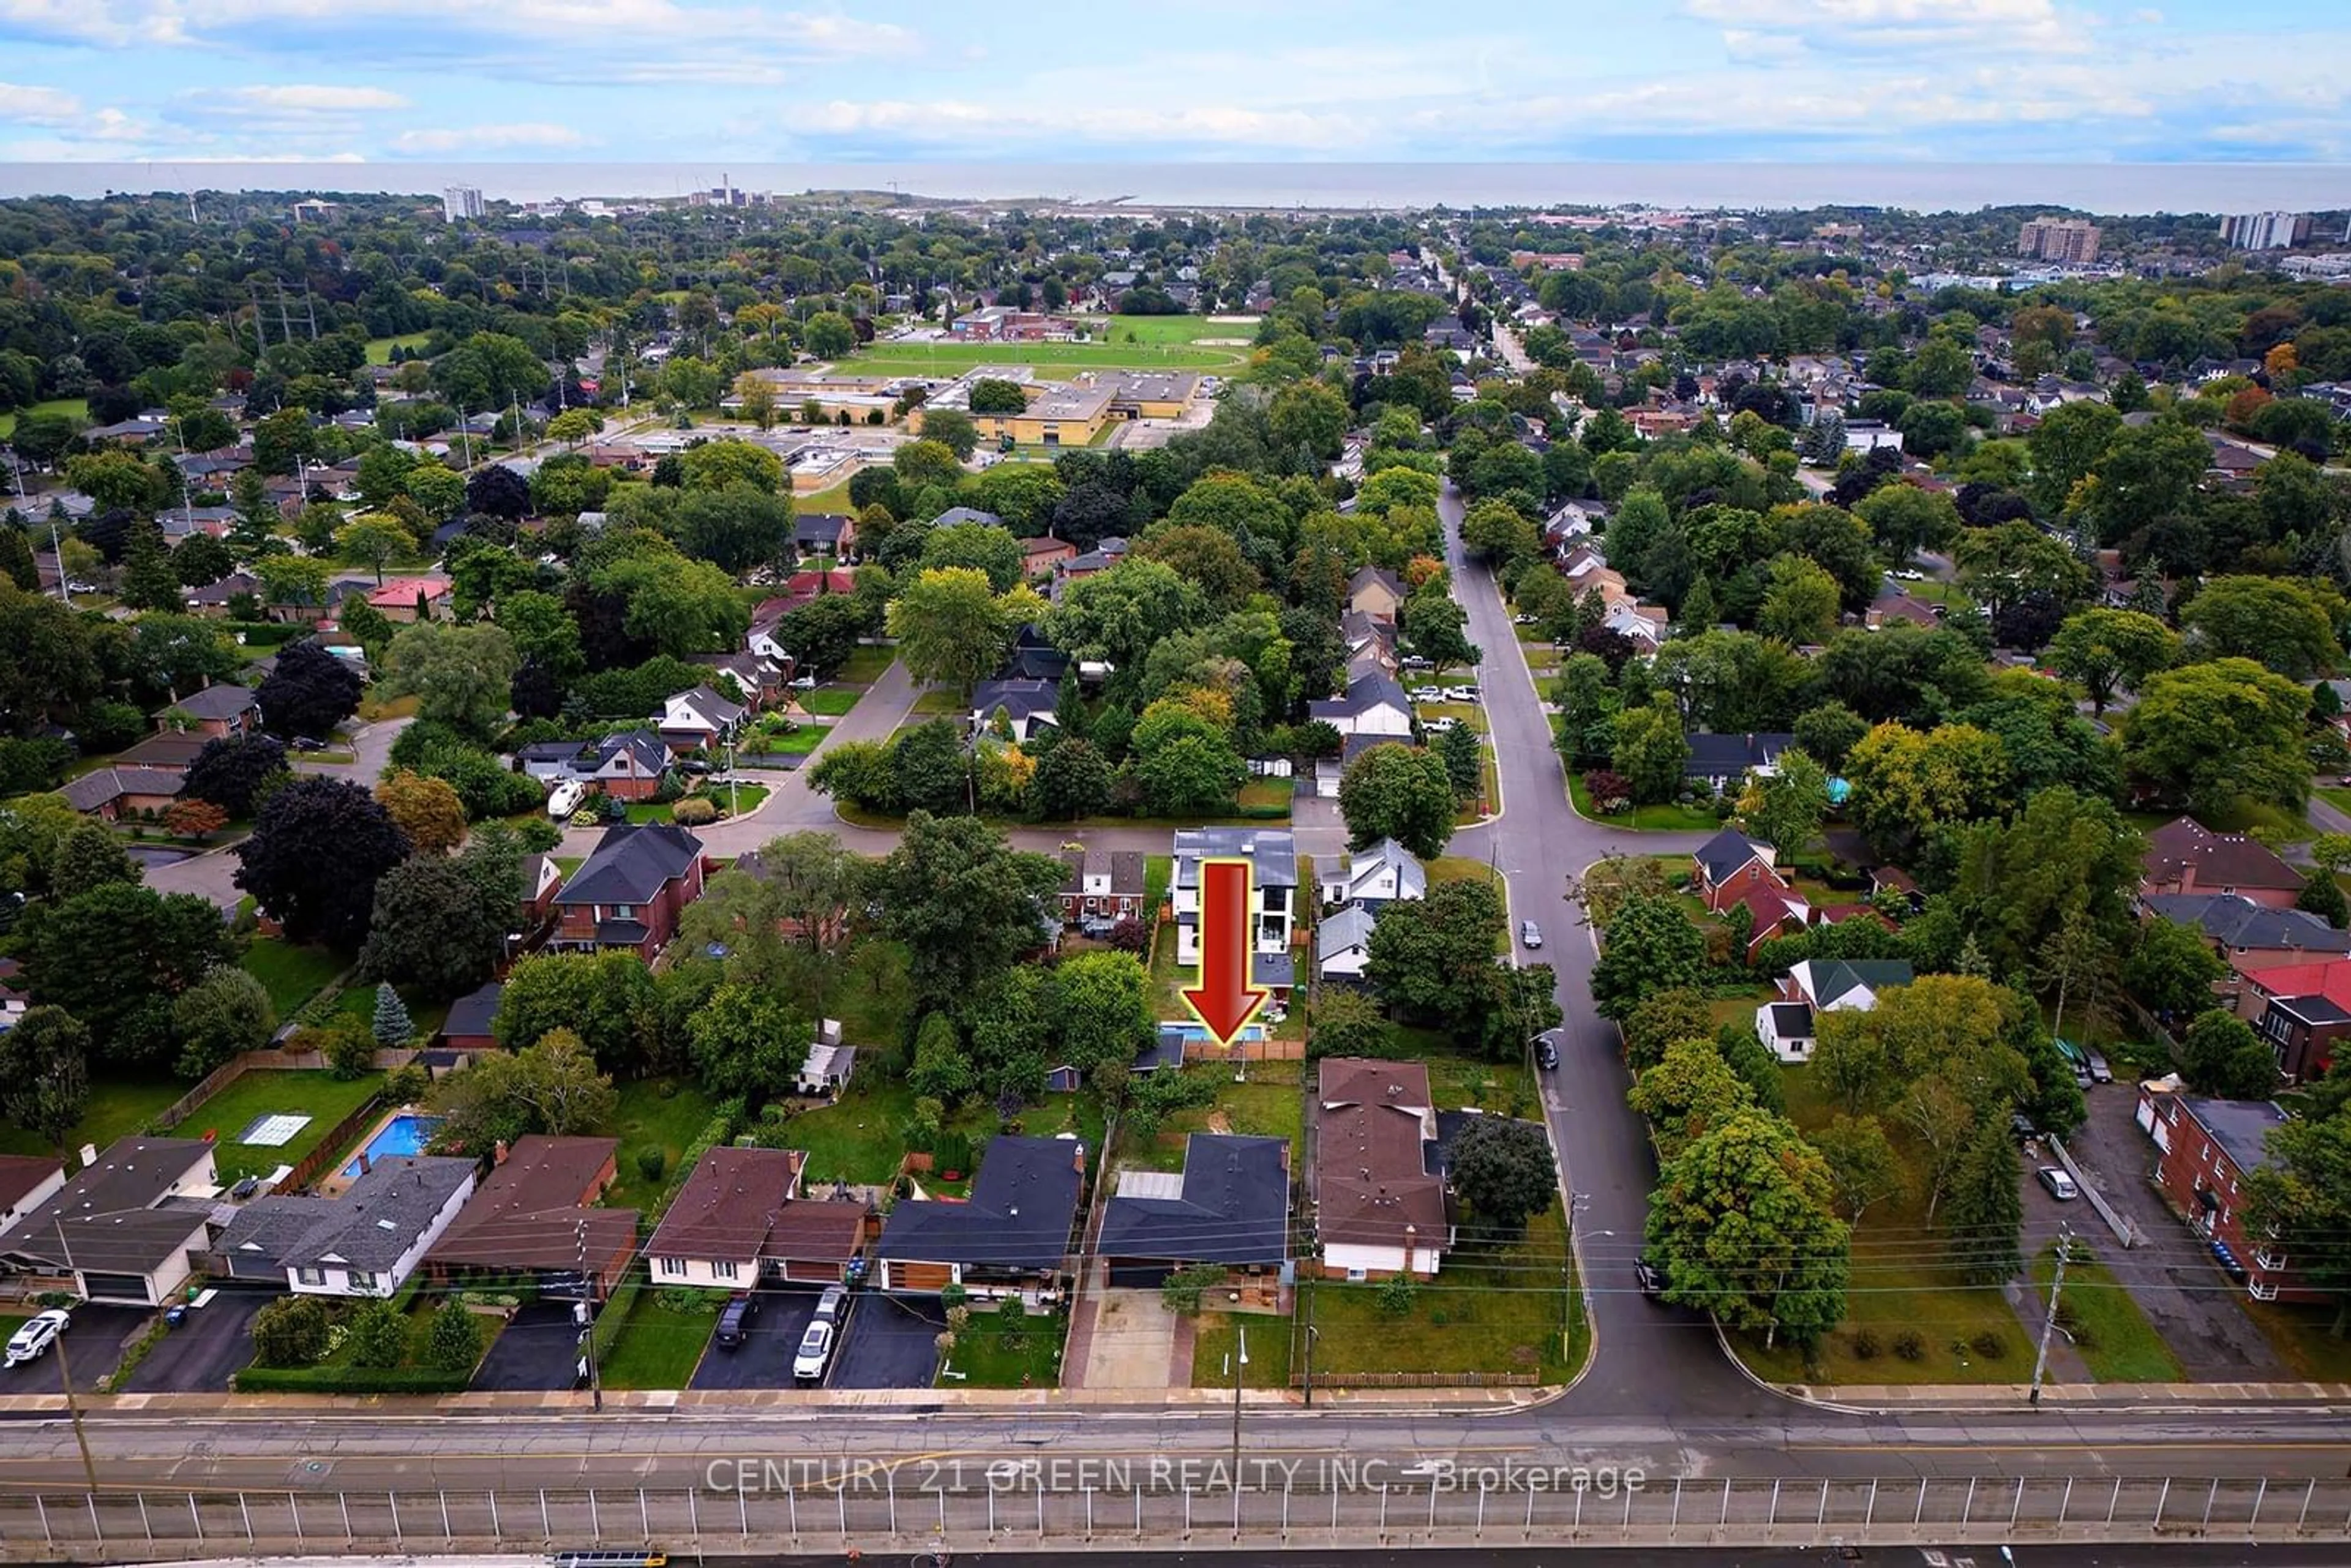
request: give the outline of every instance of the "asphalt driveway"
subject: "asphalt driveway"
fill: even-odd
[[[715,1337],[707,1343],[688,1385],[695,1389],[764,1389],[794,1387],[791,1364],[802,1333],[813,1316],[820,1291],[812,1288],[762,1288],[756,1293],[759,1310],[748,1323],[747,1342],[730,1350],[718,1344]]]
[[[534,1301],[518,1308],[497,1337],[474,1375],[470,1387],[476,1391],[563,1391],[575,1387],[580,1350],[573,1302]]]
[[[2126,1251],[2086,1202],[2054,1203],[2036,1181],[2027,1183],[2027,1229],[2043,1234],[2061,1217],[2123,1281],[2144,1313],[2178,1355],[2191,1378],[2201,1381],[2267,1381],[2290,1376],[2264,1333],[2242,1308],[2242,1291],[2221,1271],[2204,1243],[2177,1217],[2149,1178],[2158,1152],[2134,1119],[2137,1091],[2120,1082],[2085,1091],[2089,1118],[2066,1146],[2097,1189],[2138,1230],[2139,1245]]]
[[[133,1393],[215,1393],[227,1391],[232,1375],[252,1361],[254,1351],[249,1337],[250,1323],[262,1308],[283,1293],[273,1290],[218,1290],[205,1305],[191,1310],[181,1327],[165,1333],[124,1383],[120,1391]]]
[[[96,1392],[98,1380],[118,1366],[127,1343],[139,1333],[153,1313],[150,1308],[87,1304],[71,1309],[71,1320],[65,1337],[75,1392]],[[12,1369],[0,1368],[0,1394],[63,1394],[59,1354],[52,1347],[36,1361]]]
[[[873,1291],[853,1292],[845,1333],[836,1354],[827,1386],[838,1389],[925,1388],[930,1386],[937,1360],[935,1338],[946,1326],[945,1311],[935,1298],[895,1296]]]

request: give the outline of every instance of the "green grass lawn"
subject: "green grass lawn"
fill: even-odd
[[[746,814],[765,800],[768,792],[767,787],[758,785],[737,785],[730,791],[727,786],[706,787],[696,792],[697,796],[710,800],[720,806],[722,816]],[[633,801],[626,805],[627,821],[635,824],[673,821],[675,802]],[[731,798],[734,807],[732,813],[726,810]]]
[[[1292,779],[1267,778],[1252,779],[1239,789],[1237,804],[1242,810],[1261,810],[1278,808],[1287,813],[1294,804],[1296,792]]]
[[[863,695],[862,688],[821,687],[813,691],[799,694],[798,703],[803,711],[813,716],[836,718],[847,715]]]
[[[1434,1104],[1444,1109],[1477,1108],[1495,1113],[1532,1115],[1535,1103],[1534,1086],[1524,1061],[1497,1062],[1450,1054],[1441,1040],[1420,1030],[1406,1030],[1406,1039],[1426,1041],[1432,1049],[1416,1052],[1428,1071]]]
[[[802,722],[789,735],[772,735],[756,732],[747,738],[737,753],[738,761],[756,766],[759,758],[781,756],[805,756],[818,747],[831,726]]]
[[[1184,369],[1228,371],[1247,363],[1248,349],[1236,347],[1202,347],[1188,343],[1140,343],[1122,341],[1104,343],[972,343],[883,341],[838,361],[837,368],[847,371],[933,370],[952,375],[979,365],[1161,370]],[[1228,334],[1208,331],[1202,323],[1203,335],[1249,336],[1249,329],[1235,327]]]
[[[611,1207],[650,1208],[678,1175],[678,1165],[684,1149],[700,1135],[714,1113],[714,1103],[687,1079],[632,1081],[620,1086],[614,1118],[607,1131],[621,1140],[616,1160],[618,1174],[606,1200]],[[664,1153],[663,1175],[656,1180],[646,1180],[638,1162],[645,1150],[657,1148]]]
[[[82,398],[46,400],[36,403],[22,413],[33,415],[62,414],[78,422],[87,423],[89,418],[87,400]],[[0,439],[13,434],[18,414],[14,413],[0,413]]]
[[[437,1033],[445,1020],[450,1005],[446,1000],[429,1003],[405,998],[415,1037],[428,1038]],[[336,1014],[350,1016],[371,1025],[376,1005],[376,989],[361,984],[341,992],[333,1009]]]
[[[391,363],[393,351],[396,348],[413,350],[423,349],[429,340],[430,333],[416,332],[395,336],[372,339],[366,345],[366,361],[372,365],[387,365]]]
[[[325,1135],[381,1088],[382,1074],[373,1073],[344,1081],[325,1071],[248,1071],[199,1107],[171,1133],[184,1137],[215,1136],[215,1166],[225,1185],[249,1175],[266,1174],[283,1165],[296,1165],[318,1148]],[[312,1119],[283,1145],[247,1145],[233,1141],[257,1117],[275,1113],[307,1114]]]
[[[110,1077],[94,1079],[83,1116],[67,1138],[67,1149],[78,1150],[86,1143],[102,1150],[119,1139],[142,1131],[193,1086],[187,1082],[171,1079],[118,1079]],[[36,1134],[0,1122],[0,1154],[49,1156],[58,1153]]]
[[[2117,1278],[2085,1246],[2078,1246],[2066,1269],[2060,1327],[2067,1330],[2095,1380],[2101,1382],[2154,1383],[2185,1381],[2182,1364],[2147,1319]],[[2056,1249],[2052,1245],[2032,1261],[2032,1277],[2036,1308],[2045,1307]]]
[[[2343,811],[2351,814],[2351,789],[2337,785],[2314,787],[2314,794]]]
[[[2240,1303],[2253,1318],[2299,1380],[2325,1382],[2351,1382],[2351,1335],[2337,1336],[2332,1333],[2336,1311],[2330,1305],[2258,1301],[2241,1297]]]
[[[1067,1317],[1061,1313],[1010,1317],[991,1308],[977,1308],[939,1374],[939,1387],[1046,1388],[1059,1386],[1061,1356],[1067,1331]]]
[[[860,643],[852,653],[833,677],[837,681],[848,684],[869,685],[881,679],[896,658],[895,646]]]
[[[278,937],[256,936],[251,941],[241,966],[262,982],[280,1019],[285,1020],[350,966],[347,957],[321,946],[297,946]]]
[[[808,1152],[807,1179],[811,1186],[823,1179],[878,1184],[893,1176],[905,1152],[904,1130],[913,1118],[914,1093],[905,1083],[870,1073],[861,1075],[839,1102],[799,1113],[789,1122],[790,1145]]]
[[[917,716],[961,716],[969,713],[961,694],[951,688],[935,686],[920,694],[914,704],[912,712]]]
[[[1205,1131],[1284,1138],[1290,1144],[1292,1171],[1303,1170],[1303,1063],[1291,1061],[1250,1063],[1246,1082],[1235,1082],[1227,1070],[1211,1066],[1192,1067],[1186,1071],[1212,1073],[1221,1079],[1215,1103],[1207,1107],[1184,1110],[1165,1118],[1155,1136],[1146,1143],[1125,1137],[1121,1164],[1168,1172],[1181,1171],[1189,1134]]]
[[[1241,1369],[1242,1385],[1253,1389],[1280,1389],[1290,1386],[1293,1365],[1293,1341],[1299,1332],[1290,1319],[1261,1313],[1239,1313],[1203,1311],[1196,1321],[1191,1385],[1196,1388],[1231,1388],[1234,1379],[1233,1357],[1238,1338],[1245,1334],[1248,1363]]]
[[[1595,812],[1579,770],[1570,768],[1568,776],[1571,799],[1579,815],[1614,826],[1637,831],[1713,831],[1723,825],[1710,809],[1686,807],[1677,803],[1637,806],[1625,812],[1604,817]]]
[[[684,1387],[690,1380],[716,1321],[721,1294],[710,1291],[707,1311],[680,1312],[663,1305],[652,1291],[636,1293],[628,1307],[626,1318],[600,1359],[599,1373],[603,1387],[622,1390],[671,1390]]]
[[[1114,344],[1132,342],[1151,345],[1196,344],[1210,339],[1250,339],[1256,331],[1256,322],[1209,321],[1199,316],[1089,315],[1076,318],[1080,325],[1095,338]]]

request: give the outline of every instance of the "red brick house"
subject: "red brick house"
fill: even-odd
[[[2318,1301],[2323,1295],[2300,1281],[2284,1252],[2271,1249],[2268,1237],[2248,1232],[2244,1178],[2268,1162],[2268,1134],[2287,1120],[2283,1112],[2268,1102],[2223,1100],[2142,1086],[2136,1120],[2159,1150],[2155,1181],[2193,1231],[2209,1243],[2217,1264],[2257,1300]]]
[[[2304,877],[2267,848],[2246,835],[2215,833],[2191,818],[2183,816],[2149,834],[2139,890],[2141,897],[2204,893],[2235,894],[2271,909],[2292,907],[2302,890]]]
[[[509,1276],[521,1270],[562,1279],[580,1275],[583,1256],[601,1297],[628,1277],[633,1266],[639,1211],[597,1207],[616,1176],[616,1138],[529,1134],[509,1146],[502,1142],[492,1152],[493,1166],[465,1207],[423,1258],[427,1276],[436,1283],[479,1275]]]
[[[1026,576],[1032,578],[1054,570],[1066,562],[1075,559],[1079,552],[1071,543],[1047,536],[1022,541]]]
[[[261,712],[253,689],[235,685],[211,684],[153,715],[158,733],[189,733],[222,738],[258,732],[262,727]]]
[[[1728,826],[1694,852],[1694,889],[1710,912],[1721,915],[1744,900],[1750,888],[1788,890],[1790,884],[1776,870],[1776,852],[1772,846],[1751,838]]]
[[[700,896],[705,883],[701,841],[674,823],[619,824],[607,830],[594,852],[554,895],[555,926],[548,946],[558,950],[632,949],[649,962],[674,937],[682,910]]]
[[[2236,987],[2236,1011],[2273,1050],[2281,1073],[2291,1082],[2301,1082],[2323,1074],[2330,1064],[2337,1041],[2351,1034],[2351,959],[2339,958],[2259,967],[2231,958],[2231,977]]]

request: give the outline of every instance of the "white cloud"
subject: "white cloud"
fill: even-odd
[[[1820,51],[1980,50],[1995,53],[2077,51],[2088,47],[2084,23],[2062,16],[2053,0],[1788,0],[1762,8],[1747,0],[1685,0],[1684,10],[1692,17],[1725,25],[1727,44],[1734,34],[1746,40],[1775,34]]]
[[[394,138],[391,145],[395,152],[410,154],[472,153],[527,148],[538,149],[577,148],[591,144],[589,138],[569,127],[546,122],[521,122],[406,131]]]
[[[0,121],[41,126],[68,125],[79,120],[84,110],[77,95],[50,87],[0,82]]]
[[[404,95],[383,89],[322,85],[277,84],[194,90],[183,96],[191,102],[218,103],[224,107],[289,112],[348,113],[405,109],[412,103]]]

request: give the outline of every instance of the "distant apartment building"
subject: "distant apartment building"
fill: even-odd
[[[2309,239],[2313,224],[2309,214],[2283,212],[2270,212],[2221,217],[2218,235],[2234,249],[2246,250],[2284,249]]]
[[[2096,261],[2100,246],[2101,232],[2097,225],[2081,218],[2043,218],[2026,222],[2021,228],[2017,247],[2017,255],[2046,261],[2086,266]]]
[[[465,220],[478,220],[484,216],[486,209],[483,193],[477,186],[453,185],[445,188],[444,193],[444,220],[451,223]]]

